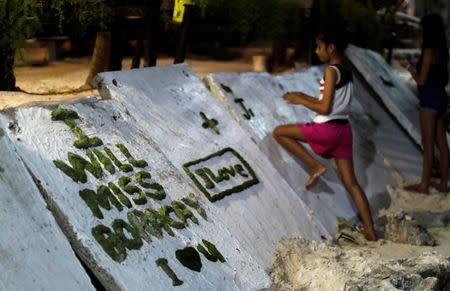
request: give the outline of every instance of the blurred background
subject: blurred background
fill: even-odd
[[[61,0],[0,0],[0,91],[20,90],[22,86],[17,85],[16,80],[35,72],[41,72],[41,79],[45,78],[46,68],[60,76],[66,71],[82,70],[79,83],[80,88],[90,88],[94,75],[103,71],[128,69],[189,61],[199,66],[200,74],[218,70],[249,71],[267,71],[274,74],[291,70],[296,70],[319,63],[314,54],[315,45],[314,38],[319,24],[336,15],[340,15],[347,22],[351,42],[356,45],[378,51],[391,63],[400,58],[417,59],[420,52],[418,37],[420,17],[431,12],[440,13],[448,27],[449,19],[449,1],[437,0],[269,0]]]

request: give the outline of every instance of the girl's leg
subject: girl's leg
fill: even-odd
[[[323,165],[309,153],[303,145],[297,141],[305,142],[306,141],[297,124],[291,124],[289,125],[284,125],[276,127],[274,131],[273,130],[273,135],[277,142],[281,145],[287,150],[292,153],[306,164],[309,168],[309,172],[310,176],[308,180],[305,184],[305,188],[308,189],[315,185],[319,176],[323,174],[327,168]]]
[[[423,151],[423,160],[422,175],[421,182],[418,184],[406,186],[405,190],[427,194],[429,190],[431,175],[432,165],[434,158],[434,148],[436,133],[436,113],[432,111],[426,110],[420,110],[420,118],[421,132]]]
[[[448,192],[449,163],[450,154],[449,150],[446,135],[447,122],[445,116],[441,116],[443,117],[438,118],[437,122],[436,133],[436,141],[440,154],[441,175],[439,184],[432,184],[436,189],[441,192]]]
[[[350,194],[357,208],[364,227],[364,231],[363,233],[366,239],[370,241],[377,241],[377,236],[374,229],[373,222],[369,205],[367,198],[365,194],[358,183],[355,176],[352,159],[344,159],[336,158],[336,163],[343,183],[346,189]]]

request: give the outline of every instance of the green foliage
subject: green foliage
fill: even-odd
[[[77,29],[78,33],[83,33],[90,29],[94,29],[98,31],[102,31],[106,30],[114,15],[112,0],[50,0],[47,4],[52,12],[59,17],[59,24],[61,29],[65,23],[73,23],[77,24]]]
[[[4,47],[15,50],[15,49],[20,47],[24,43],[25,39],[31,37],[36,31],[40,29],[40,26],[38,18],[38,13],[41,7],[40,1],[32,0],[0,0],[0,25],[1,29],[0,38],[0,47]]]
[[[193,0],[197,5],[201,7],[204,17],[222,27],[226,27],[239,32],[243,40],[249,37],[259,40],[289,40],[298,39],[300,33],[305,33],[305,27],[301,27],[305,13],[304,8],[311,8],[313,0],[226,0]],[[347,21],[351,35],[351,42],[361,46],[377,49],[381,47],[383,35],[383,28],[382,21],[375,11],[381,8],[395,9],[400,1],[396,0],[375,0],[371,1],[351,0],[338,1],[340,9],[330,9],[322,12],[321,22],[326,21],[328,13],[332,16],[341,15]]]
[[[381,48],[383,36],[383,26],[381,20],[374,9],[370,8],[355,0],[343,0],[341,6],[341,13],[343,17],[349,25],[348,29],[350,33],[350,42],[357,45],[377,50]]]
[[[266,0],[262,1],[258,0],[216,0],[198,0],[193,2],[200,6],[203,16],[208,17],[213,22],[220,26],[229,28],[240,33],[242,39],[244,40],[251,36],[260,39],[268,40],[285,38],[289,35],[298,33],[300,22],[300,10],[311,2],[307,0]]]
[[[207,8],[208,9],[222,7],[226,3],[225,0],[193,0],[192,3],[196,5],[201,9],[202,15],[204,15]]]
[[[301,8],[309,1],[283,0],[268,0],[266,4],[260,29],[259,35],[266,39],[288,39],[297,36],[299,32],[302,15],[301,14]]]
[[[0,0],[0,26],[2,29],[0,36],[0,47],[7,47],[15,50],[23,45],[25,39],[30,38],[41,28],[40,22],[40,18],[55,16],[59,19],[59,24],[61,29],[65,23],[70,23],[76,25],[77,29],[77,33],[83,33],[91,29],[101,31],[106,29],[113,18],[114,14],[113,11],[112,0],[10,0]]]
[[[337,217],[337,227],[338,231],[342,231],[344,229],[348,228],[352,228],[352,223],[345,218],[343,217]]]

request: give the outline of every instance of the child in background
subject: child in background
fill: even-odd
[[[312,123],[282,125],[275,128],[273,134],[277,142],[304,162],[310,168],[310,175],[305,185],[306,190],[312,188],[319,178],[326,170],[325,166],[312,156],[300,142],[307,142],[315,153],[327,159],[333,158],[336,162],[339,175],[346,189],[350,194],[357,208],[364,227],[363,234],[367,240],[373,241],[377,239],[368,202],[365,194],[356,179],[353,166],[352,151],[352,129],[348,120],[351,100],[353,92],[352,77],[351,71],[344,66],[344,51],[347,45],[344,29],[335,25],[318,34],[316,38],[316,53],[320,60],[329,65],[325,70],[324,77],[320,84],[320,98],[315,98],[300,92],[289,92],[283,95],[283,99],[290,104],[301,105],[317,113]]]
[[[411,74],[418,86],[418,94],[420,106],[420,119],[423,153],[422,176],[419,184],[405,186],[404,190],[427,194],[429,191],[430,184],[441,192],[447,192],[449,173],[449,151],[447,141],[446,132],[447,124],[446,115],[448,104],[448,96],[445,89],[449,79],[448,66],[449,55],[444,25],[440,16],[436,14],[431,14],[423,17],[421,21],[422,31],[422,49],[420,58],[417,67],[416,71],[408,61],[400,62]],[[434,157],[434,146],[436,142],[440,153],[440,182],[434,184],[430,182],[431,176],[432,165]]]

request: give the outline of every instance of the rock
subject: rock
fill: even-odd
[[[438,279],[435,277],[429,277],[427,278],[426,278],[418,285],[412,290],[414,291],[437,291],[438,289]]]
[[[274,257],[272,270],[269,274],[275,287],[279,290],[334,290],[357,291],[386,290],[407,290],[411,291],[425,290],[429,291],[440,290],[450,290],[446,288],[450,281],[450,259],[432,252],[424,253],[416,257],[391,260],[384,259],[367,247],[355,246],[344,248],[306,240],[302,238],[291,238],[283,240]]]
[[[419,257],[381,262],[383,264],[378,268],[374,268],[373,272],[367,273],[361,278],[347,280],[344,290],[359,290],[363,291],[368,290],[400,290],[425,291],[446,290],[445,286],[449,284],[450,280],[450,259],[445,259],[434,254],[430,253],[425,253]]]
[[[394,287],[401,290],[410,290],[415,286],[419,285],[419,283],[423,280],[421,276],[417,274],[408,274],[400,273],[390,277],[389,281],[392,285]]]
[[[402,211],[395,214],[387,214],[387,223],[385,229],[385,239],[393,242],[424,246],[424,245],[431,246],[436,246],[436,241],[428,231],[417,223],[411,216],[407,215]]]

